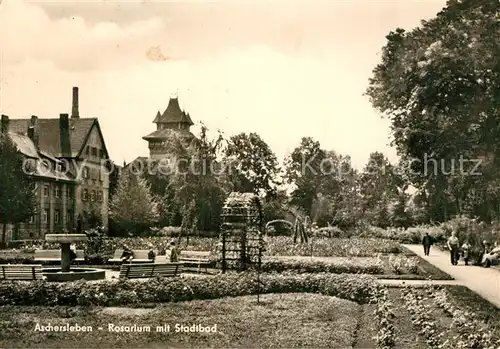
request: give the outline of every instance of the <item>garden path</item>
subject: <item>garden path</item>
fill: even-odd
[[[451,265],[449,253],[442,251],[435,247],[431,249],[429,256],[424,256],[422,245],[402,245],[411,251],[448,274],[454,278],[457,283],[465,286],[493,304],[500,308],[500,270],[493,268],[485,268],[478,266],[466,266],[462,263],[456,266]]]

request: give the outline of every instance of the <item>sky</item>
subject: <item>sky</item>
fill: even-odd
[[[153,120],[159,110],[163,112],[172,96],[178,96],[181,108],[190,114],[195,123],[203,122],[212,131],[221,130],[227,137],[242,132],[258,132],[281,160],[298,145],[302,137],[309,136],[320,142],[323,148],[351,156],[354,167],[363,168],[371,152],[381,151],[393,162],[397,160],[396,150],[390,147],[390,123],[373,109],[365,93],[372,70],[380,60],[380,51],[389,32],[399,27],[409,30],[419,25],[421,20],[434,17],[445,5],[445,0],[410,0],[376,1],[372,0],[232,1],[121,1],[77,0],[42,1],[0,0],[0,113],[15,119],[36,115],[42,118],[56,118],[61,113],[71,113],[72,86],[79,86],[80,117],[98,117],[111,159],[119,163],[148,155],[147,142],[141,138],[155,130]]]

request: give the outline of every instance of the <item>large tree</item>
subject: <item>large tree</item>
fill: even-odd
[[[401,203],[402,197],[400,198],[400,191],[404,192],[404,188],[398,188],[398,181],[399,177],[395,167],[391,164],[385,155],[380,152],[373,152],[370,155],[367,163],[359,177],[359,183],[363,215],[365,219],[376,226],[385,227],[390,224],[390,216],[389,218],[390,209],[396,202]],[[401,206],[398,210],[401,211]]]
[[[191,145],[182,156],[182,161],[172,177],[172,182],[176,190],[175,199],[181,208],[183,228],[193,230],[197,227],[201,230],[217,230],[220,223],[220,215],[225,198],[232,188],[226,169],[220,160],[224,153],[223,145],[225,140],[220,132],[216,138],[209,137],[208,128],[202,125],[199,137]]]
[[[461,1],[448,1],[447,6],[431,20],[422,22],[421,26],[408,32],[403,29],[397,29],[387,35],[387,42],[382,51],[382,62],[376,66],[367,92],[374,106],[391,120],[394,142],[405,166],[409,179],[427,200],[430,220],[443,220],[454,214],[468,213],[486,219],[497,218],[500,212],[500,179],[497,175],[500,169],[500,62],[500,26],[498,19],[500,12],[500,3],[496,0],[465,0]],[[479,163],[481,168],[474,168]]]
[[[7,224],[14,224],[27,221],[30,217],[36,213],[36,199],[34,190],[35,188],[33,177],[29,175],[25,172],[24,159],[22,154],[18,152],[17,147],[6,133],[0,133],[0,223],[3,225],[1,246],[5,248],[6,240]]]
[[[317,196],[318,191],[322,184],[326,172],[324,167],[326,156],[325,151],[321,148],[320,143],[309,137],[303,137],[298,147],[297,146],[285,161],[285,177],[288,183],[295,187],[291,195],[291,203],[302,209],[309,215],[312,213],[313,204]]]
[[[226,151],[227,161],[230,166],[229,170],[234,171],[232,178],[235,185],[235,190],[243,192],[253,192],[256,194],[275,195],[278,182],[277,177],[279,170],[277,158],[268,145],[257,133],[241,133],[230,137]]]
[[[156,224],[158,220],[157,204],[153,196],[150,191],[150,187],[146,180],[141,176],[135,173],[129,169],[125,169],[122,173],[119,179],[117,188],[114,196],[110,203],[109,216],[120,228],[135,233],[140,233]]]

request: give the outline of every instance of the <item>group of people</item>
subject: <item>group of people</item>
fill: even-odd
[[[450,252],[450,261],[452,265],[458,265],[458,261],[460,260],[460,256],[462,256],[465,265],[468,265],[471,257],[472,246],[468,240],[465,240],[461,246],[460,242],[457,236],[457,232],[453,230],[451,235],[447,241],[447,246]],[[424,255],[429,257],[430,249],[433,243],[433,239],[427,232],[422,239],[422,244],[424,248]],[[477,258],[481,261],[484,254],[490,252],[491,248],[487,242],[483,241],[480,253],[482,255]]]
[[[179,262],[181,252],[180,248],[176,245],[175,241],[171,241],[168,251],[166,251],[166,254],[170,256],[170,262]],[[130,262],[132,261],[134,257],[133,252],[127,245],[123,245],[123,252],[121,256],[122,263],[123,262]],[[157,254],[153,251],[152,246],[150,246],[150,250],[148,254],[148,259],[152,259],[154,260]]]

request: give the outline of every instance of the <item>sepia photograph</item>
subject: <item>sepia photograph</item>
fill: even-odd
[[[206,349],[326,348],[381,349],[500,349],[500,0],[0,0],[0,348]]]

